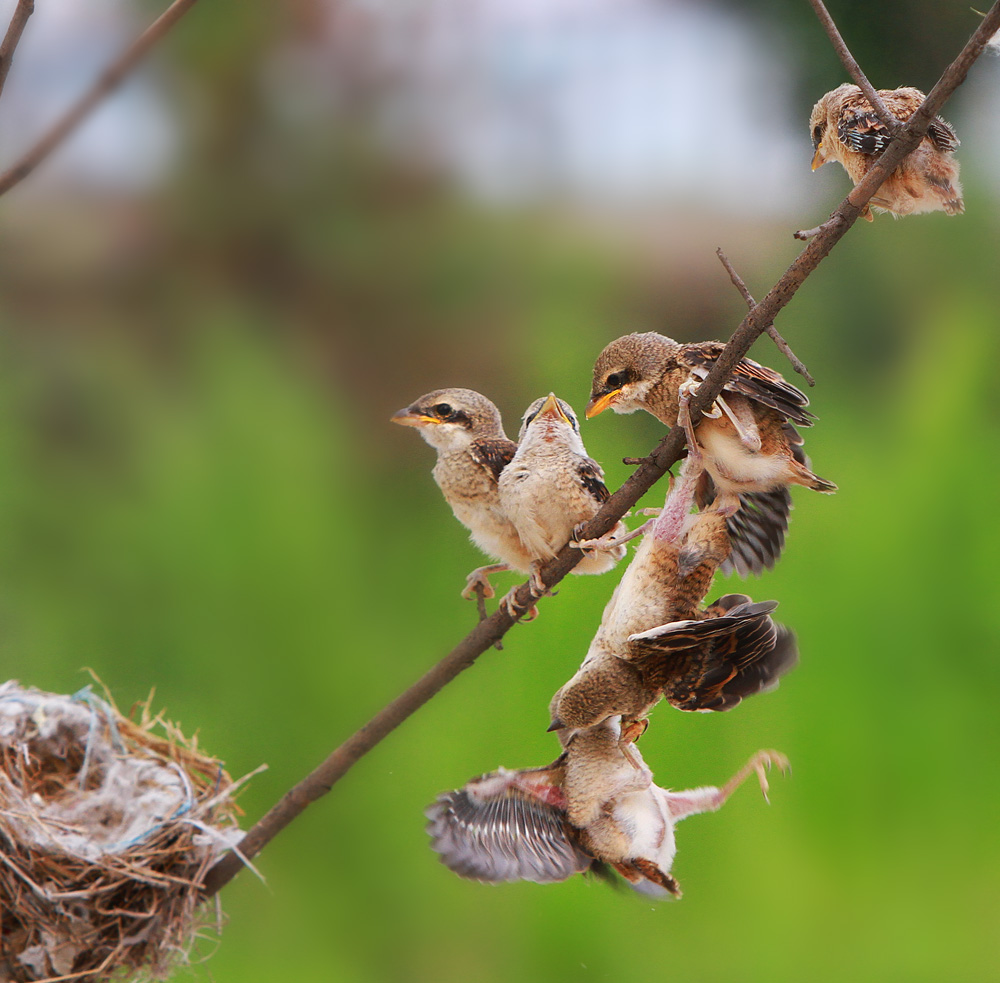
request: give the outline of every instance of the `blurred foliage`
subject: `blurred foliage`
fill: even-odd
[[[268,762],[241,799],[249,822],[466,633],[476,616],[458,592],[479,557],[432,485],[432,451],[387,417],[436,385],[469,385],[496,399],[512,431],[524,405],[550,387],[581,408],[596,352],[625,330],[654,327],[682,339],[728,336],[744,309],[712,253],[720,241],[754,292],[761,294],[798,252],[786,227],[674,224],[667,245],[618,228],[608,237],[570,216],[483,211],[427,171],[385,160],[360,115],[325,129],[293,126],[275,113],[257,79],[268,50],[306,29],[310,4],[270,7],[200,4],[176,44],[178,97],[197,121],[170,187],[144,200],[38,201],[8,217],[0,271],[0,643],[6,676],[59,692],[76,690],[92,666],[125,709],[155,686],[161,704],[237,775]],[[421,809],[438,793],[490,768],[541,765],[555,756],[546,703],[579,662],[618,574],[568,578],[534,624],[520,626],[367,757],[258,858],[268,886],[243,873],[221,896],[230,922],[210,963],[177,973],[178,980],[466,981],[616,979],[629,972],[697,981],[960,981],[995,977],[998,791],[985,764],[995,757],[1000,615],[989,593],[1000,543],[993,502],[998,478],[998,225],[970,186],[968,215],[859,223],[803,288],[778,325],[818,378],[813,405],[821,420],[806,441],[817,471],[841,484],[834,498],[798,491],[787,555],[775,571],[746,586],[756,599],[780,598],[779,618],[798,632],[803,663],[778,689],[726,715],[684,715],[660,707],[642,747],[661,784],[678,788],[723,781],[759,746],[788,752],[795,774],[773,780],[770,807],[748,786],[719,815],[694,818],[678,829],[682,903],[657,905],[593,882],[487,887],[455,879],[427,848]],[[895,38],[881,53],[899,59],[899,79],[927,85],[959,43],[948,33],[963,11],[927,3],[919,48]],[[584,437],[615,487],[629,474],[620,457],[647,452],[663,429],[650,418],[603,416],[585,425]],[[833,11],[864,63],[900,4]],[[825,184],[803,226],[827,214],[845,181]],[[786,371],[766,340],[755,356]],[[780,5],[783,16],[808,19],[806,6]]]

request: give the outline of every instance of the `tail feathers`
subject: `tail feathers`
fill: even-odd
[[[736,573],[743,577],[760,574],[766,569],[772,569],[783,551],[792,506],[790,493],[787,487],[782,487],[766,492],[754,492],[740,496],[740,509],[727,520],[727,530],[732,546],[730,555],[719,568],[725,574]]]

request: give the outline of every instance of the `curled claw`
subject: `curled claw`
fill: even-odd
[[[767,772],[772,765],[776,767],[784,774],[788,774],[790,770],[790,763],[787,757],[778,751],[768,749],[759,751],[748,762],[747,767],[752,769],[757,775],[763,797],[770,804],[769,795],[769,784],[767,778]]]
[[[630,532],[619,536],[614,536],[609,533],[604,536],[595,539],[571,540],[569,545],[574,548],[586,551],[596,550],[601,551],[610,551],[644,534],[653,524],[653,520],[649,520]],[[655,511],[658,515],[660,510],[640,510],[644,513]]]
[[[471,599],[479,592],[484,599],[491,599],[496,595],[489,580],[489,574],[509,570],[509,565],[504,563],[488,565],[475,569],[467,576],[466,585],[461,596],[465,599]]]

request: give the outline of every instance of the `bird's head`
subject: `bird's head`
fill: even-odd
[[[414,427],[429,444],[439,450],[461,449],[480,437],[504,437],[500,412],[490,400],[473,390],[457,388],[443,388],[426,394],[392,416],[390,421],[401,425]]]
[[[671,362],[671,350],[676,348],[676,341],[654,332],[628,334],[613,341],[600,353],[594,367],[591,397],[586,409],[586,418],[591,418],[610,408],[617,413],[627,414],[642,409],[650,389],[661,379]]]
[[[537,399],[530,404],[523,416],[518,438],[519,445],[527,439],[538,437],[550,439],[561,435],[565,439],[579,439],[579,423],[574,411],[569,404],[550,393],[548,396]]]
[[[811,166],[814,171],[823,165],[834,155],[829,140],[838,140],[837,119],[844,105],[846,99],[856,97],[860,90],[854,85],[846,83],[820,97],[814,106],[810,115],[809,126],[814,155]]]

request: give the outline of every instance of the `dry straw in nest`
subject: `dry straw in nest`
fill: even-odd
[[[101,980],[138,974],[160,979],[188,952],[204,917],[200,911],[198,886],[207,868],[240,838],[232,796],[236,787],[218,761],[198,752],[195,740],[185,740],[178,730],[143,705],[138,723],[127,719],[89,687],[70,697],[23,688],[13,681],[0,685],[0,981]]]

